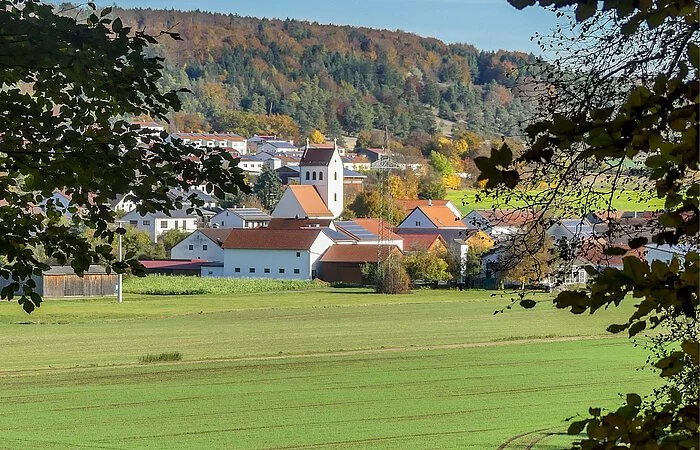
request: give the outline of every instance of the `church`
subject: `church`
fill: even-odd
[[[312,147],[307,142],[300,164],[300,185],[289,185],[271,215],[274,218],[305,219],[335,219],[341,216],[344,208],[343,201],[343,165],[336,143],[332,148],[324,147]]]

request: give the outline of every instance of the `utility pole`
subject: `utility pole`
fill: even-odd
[[[118,273],[117,296],[117,302],[122,304],[123,300],[123,273]],[[122,241],[122,233],[118,233],[118,261],[122,262],[123,258]],[[122,224],[126,222],[123,221],[117,221],[118,226],[117,231],[123,229]]]

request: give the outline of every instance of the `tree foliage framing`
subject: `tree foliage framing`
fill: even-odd
[[[130,253],[124,262],[116,262],[111,247],[116,231],[108,226],[116,219],[108,204],[109,199],[131,192],[140,212],[169,211],[186,205],[202,206],[196,198],[168,198],[170,187],[182,188],[206,184],[209,191],[220,197],[243,186],[243,178],[230,154],[220,149],[196,149],[157,133],[130,125],[128,118],[147,116],[155,120],[165,120],[168,113],[181,107],[177,91],[159,92],[157,83],[161,76],[162,58],[145,56],[146,47],[157,43],[157,37],[126,27],[106,9],[99,12],[93,3],[61,10],[38,0],[0,0],[0,199],[0,253],[4,256],[0,274],[11,281],[2,291],[2,298],[11,299],[16,296],[27,313],[42,303],[31,276],[40,274],[49,267],[35,258],[34,249],[42,247],[48,257],[70,265],[79,276],[92,264],[101,262],[118,272],[139,271],[140,266]],[[71,221],[68,225],[61,221],[64,210],[50,199],[55,190],[64,191],[70,198]],[[83,228],[94,229],[94,238],[102,243],[94,245],[80,233]],[[164,31],[159,36],[180,39],[176,33]]]
[[[507,145],[493,151],[490,158],[479,158],[475,161],[488,188],[503,190],[532,186],[534,182],[547,181],[551,187],[529,197],[541,224],[549,214],[561,215],[611,209],[611,200],[632,184],[666,201],[648,231],[651,237],[632,231],[626,246],[609,246],[607,255],[624,255],[622,268],[586,266],[591,280],[587,289],[561,291],[553,304],[579,315],[634,299],[638,301],[627,323],[610,325],[609,332],[618,333],[627,330],[631,337],[650,327],[671,330],[665,339],[666,350],[659,353],[654,364],[668,381],[685,383],[680,390],[676,385],[664,391],[664,396],[645,401],[637,394],[628,394],[626,404],[613,412],[591,407],[588,418],[571,423],[569,434],[585,431],[587,436],[575,444],[574,448],[593,449],[632,448],[688,449],[698,447],[698,328],[683,326],[697,322],[700,277],[698,239],[700,180],[698,176],[698,109],[700,52],[698,46],[698,2],[694,0],[508,0],[518,8],[536,4],[557,9],[575,7],[575,16],[570,35],[563,29],[551,39],[538,37],[545,49],[558,55],[551,65],[545,65],[539,80],[541,113],[524,129],[530,145],[524,153],[515,156]],[[632,253],[648,243],[682,246],[684,254],[668,263],[657,261],[650,264]],[[524,299],[522,306],[531,307],[535,304]],[[692,330],[673,335],[673,329]]]

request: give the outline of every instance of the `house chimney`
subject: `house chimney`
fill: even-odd
[[[432,206],[432,199],[428,199],[428,206]]]

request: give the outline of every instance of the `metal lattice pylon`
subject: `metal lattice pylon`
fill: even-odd
[[[386,149],[385,155],[380,154],[377,160],[370,166],[377,171],[379,183],[380,205],[380,212],[378,220],[377,245],[377,274],[380,284],[383,280],[387,269],[392,263],[391,252],[391,247],[387,243],[388,239],[389,241],[391,224],[390,220],[393,209],[393,204],[392,197],[388,183],[391,170],[399,169],[400,166],[392,157],[390,146],[388,127],[385,126],[385,144],[382,150]],[[393,286],[388,286],[390,292]],[[389,221],[387,225],[384,220]],[[391,283],[391,277],[388,282]]]

